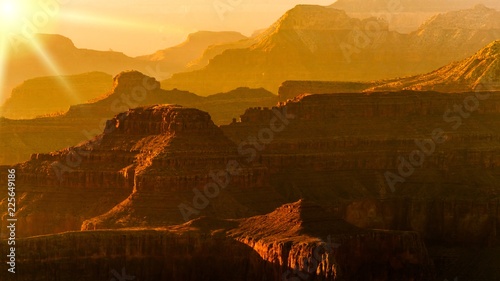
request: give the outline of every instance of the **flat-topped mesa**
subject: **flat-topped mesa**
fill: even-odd
[[[227,138],[220,129],[213,123],[209,114],[200,110],[173,105],[156,105],[148,107],[140,107],[119,114],[107,122],[104,133],[92,140],[71,148],[48,154],[37,154],[32,156],[32,160],[19,166],[24,168],[23,177],[33,178],[33,184],[73,186],[92,188],[102,186],[113,187],[124,186],[128,188],[140,186],[146,188],[148,180],[147,174],[156,174],[169,177],[176,175],[189,175],[194,172],[208,174],[210,169],[219,168],[224,169],[228,160],[242,158],[238,155],[236,145]],[[63,164],[76,155],[78,156],[78,165],[64,171],[57,184],[55,184],[55,172],[51,172],[51,166],[55,162]],[[37,171],[46,171],[46,175],[37,175]],[[185,182],[186,187],[194,183]],[[176,188],[175,184],[170,184],[170,188]],[[138,174],[142,178],[137,180]],[[110,174],[109,178],[104,174]]]
[[[447,109],[462,105],[470,109],[476,114],[495,114],[500,112],[500,92],[476,92],[448,94],[429,91],[423,92],[406,90],[397,92],[351,93],[325,94],[303,94],[280,104],[281,109],[286,107],[286,113],[295,115],[296,119],[307,120],[331,120],[340,118],[363,117],[394,117],[417,116],[443,116]],[[267,121],[272,114],[272,110],[264,108],[251,108],[240,117],[243,123],[250,122]]]
[[[124,113],[119,114],[115,117],[107,122],[105,131],[114,134],[141,135],[156,135],[160,134],[183,135],[196,135],[208,137],[217,135],[222,136],[220,129],[213,123],[209,114],[199,110],[191,108],[185,108],[175,105],[158,105],[150,107],[143,107],[134,109]]]
[[[113,93],[124,92],[129,92],[132,90],[137,91],[136,95],[141,95],[141,92],[155,90],[160,88],[160,83],[155,78],[147,76],[140,72],[133,70],[121,72],[113,78]]]
[[[116,116],[108,122],[104,133],[91,140],[74,147],[47,154],[35,154],[30,161],[15,166],[18,175],[17,182],[21,186],[18,191],[20,198],[25,192],[30,195],[23,205],[31,206],[18,213],[20,218],[26,217],[25,228],[19,230],[20,236],[37,235],[79,229],[84,221],[110,212],[92,224],[92,228],[112,228],[117,226],[162,225],[171,222],[181,222],[183,218],[178,207],[179,203],[193,199],[193,189],[204,190],[208,184],[219,184],[221,188],[250,189],[267,186],[267,170],[262,165],[245,162],[245,157],[238,154],[237,145],[228,139],[219,128],[213,123],[209,114],[198,109],[186,108],[175,105],[155,105],[155,106],[135,108]],[[47,220],[54,217],[54,213],[63,212],[61,208],[66,208],[69,215],[63,219],[54,219],[50,225]],[[53,197],[65,204],[55,204]],[[85,196],[72,196],[83,192]],[[35,192],[26,192],[34,187]],[[134,215],[130,215],[129,210],[134,210]]]
[[[113,78],[113,85],[111,90],[106,94],[96,99],[93,103],[81,104],[71,106],[65,116],[71,118],[91,118],[96,116],[100,117],[104,116],[109,117],[124,111],[130,108],[134,108],[139,106],[150,97],[159,95],[161,91],[160,84],[155,78],[146,75],[138,71],[132,70],[128,70],[120,73]]]
[[[292,99],[297,96],[305,93],[312,94],[341,93],[358,93],[368,88],[376,85],[376,82],[371,82],[327,81],[305,81],[289,80],[284,82],[279,86],[278,94],[280,101],[285,101],[289,99]]]

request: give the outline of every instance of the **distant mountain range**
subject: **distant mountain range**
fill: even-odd
[[[391,7],[401,7],[401,12],[446,12],[454,10],[466,9],[479,4],[486,5],[495,8],[500,8],[500,2],[493,0],[338,0],[328,7],[345,10],[347,12],[376,12],[391,11]]]
[[[265,89],[252,89],[241,87],[225,93],[220,93],[207,97],[202,97],[190,92],[175,89],[170,91],[160,89],[158,81],[137,71],[129,71],[118,74],[113,80],[113,86],[103,91],[99,97],[92,102],[72,106],[63,114],[29,120],[12,120],[0,117],[0,165],[16,163],[27,160],[32,153],[47,152],[64,148],[87,140],[102,132],[103,126],[108,119],[120,112],[140,106],[159,104],[172,104],[193,107],[209,112],[214,123],[219,124],[228,124],[239,117],[247,108],[260,107],[270,107],[278,103],[278,97]],[[41,80],[35,79],[27,84],[33,84]],[[13,101],[21,101],[16,97]]]
[[[77,48],[70,39],[57,35],[37,34],[38,47],[31,46],[28,42],[17,42],[10,51],[10,58],[6,63],[7,71],[3,93],[6,98],[11,90],[29,78],[53,75],[56,70],[62,75],[73,75],[95,71],[115,74],[128,69],[134,69],[163,80],[162,86],[167,89],[176,88],[204,95],[226,92],[239,87],[265,88],[276,93],[280,84],[287,80],[326,80],[359,81],[387,79],[424,73],[449,63],[469,56],[493,40],[500,39],[500,13],[481,4],[469,9],[447,13],[431,17],[414,32],[404,34],[393,31],[383,15],[375,13],[390,3],[386,0],[368,2],[362,6],[355,0],[343,0],[329,6],[299,5],[288,11],[270,27],[248,38],[236,32],[214,32],[202,31],[189,35],[186,41],[176,46],[161,50],[153,54],[133,58],[115,51],[97,51]],[[401,1],[404,11],[427,13],[427,8],[436,11],[446,10],[445,0],[433,5],[415,1]],[[375,17],[360,19],[351,14],[357,11],[374,11]],[[476,1],[458,1],[454,8],[462,8]],[[398,9],[394,14],[406,14]],[[39,55],[42,50],[45,54],[45,58]],[[348,13],[337,8],[347,9]]]
[[[201,31],[195,33],[189,34],[187,40],[180,44],[166,49],[160,50],[153,54],[139,57],[138,59],[154,62],[161,62],[161,71],[170,73],[171,74],[185,70],[190,64],[202,64],[202,61],[195,61],[204,55],[205,51],[208,48],[214,45],[232,44],[249,38],[237,32],[223,32]],[[208,60],[219,53],[215,53],[212,57],[208,56]],[[201,66],[208,64],[208,61]],[[162,77],[158,77],[160,80]]]
[[[59,35],[37,34],[35,38],[39,45],[34,45],[27,41],[11,41],[14,42],[9,51],[9,59],[5,62],[6,74],[2,91],[4,97],[7,98],[13,88],[27,80],[38,77],[60,75],[72,75],[96,71],[113,74],[118,73],[124,69],[146,69],[147,63],[127,56],[122,53],[110,51],[99,51],[77,48],[70,39]]]
[[[374,91],[389,90],[393,91],[400,90],[421,90],[425,91],[430,90],[444,92],[461,92],[477,90],[500,90],[500,39],[493,42],[470,57],[464,60],[452,63],[448,65],[429,73],[406,78],[386,81],[381,81],[379,85],[370,88],[364,91]]]
[[[100,72],[93,72],[76,75],[58,77],[54,76],[34,78],[26,81],[14,89],[11,96],[0,109],[0,116],[13,119],[28,119],[43,115],[67,111],[71,105],[85,103],[99,97],[111,88],[113,80],[111,75]]]
[[[439,1],[429,0],[343,0],[339,0],[328,7],[346,11],[350,16],[363,19],[370,17],[380,17],[387,21],[391,30],[395,30],[399,32],[406,33],[414,31],[427,20],[438,13],[443,13],[463,9],[467,9],[476,5],[483,5],[500,10],[500,2],[495,0],[441,0]]]
[[[408,77],[376,81],[362,82],[316,81],[286,81],[280,86],[279,95],[281,100],[291,99],[304,93],[311,94],[341,93],[364,92],[395,91],[407,90],[422,91],[434,91],[450,93],[473,91],[500,91],[500,39],[491,43],[473,55],[463,60],[451,63],[434,71],[424,74]]]
[[[343,11],[327,7],[311,5],[299,5],[290,10],[269,28],[258,36],[255,44],[245,48],[227,50],[212,59],[206,67],[195,71],[174,74],[171,78],[162,82],[162,86],[166,89],[178,88],[204,95],[233,89],[240,86],[255,87],[263,87],[275,93],[280,85],[285,80],[320,80],[355,81],[377,80],[425,73],[454,61],[464,59],[489,43],[500,38],[500,12],[480,5],[471,9],[447,13],[431,18],[416,31],[406,34],[391,31],[383,19],[371,18],[362,20],[350,17]]]
[[[133,58],[119,52],[109,51],[100,51],[77,48],[70,39],[60,35],[40,34],[35,36],[38,47],[20,37],[13,37],[8,59],[5,63],[6,69],[6,75],[3,86],[0,90],[6,99],[14,88],[26,80],[38,77],[60,75],[73,75],[96,71],[104,72],[114,75],[128,69],[135,69],[146,73],[159,79],[169,78],[173,73],[181,71],[187,68],[190,62],[202,56],[205,50],[212,45],[222,44],[246,39],[246,37],[236,32],[211,32],[201,31],[189,35],[186,41],[180,45],[159,51],[154,54]],[[197,63],[204,66],[202,62]]]

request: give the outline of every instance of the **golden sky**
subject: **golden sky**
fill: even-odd
[[[156,0],[12,0],[0,0],[0,33],[18,33],[27,32],[60,34],[72,39],[77,47],[101,50],[111,50],[119,51],[131,56],[144,55],[182,42],[188,34],[199,30],[226,31],[238,31],[248,36],[256,30],[268,27],[286,11],[297,4],[310,4],[327,5],[332,4],[336,0],[302,0]]]

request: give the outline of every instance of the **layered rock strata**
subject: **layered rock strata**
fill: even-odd
[[[305,201],[285,205],[266,215],[237,220],[225,220],[203,217],[181,225],[152,230],[139,229],[74,232],[29,238],[19,240],[19,248],[25,249],[18,256],[18,263],[24,267],[17,274],[17,280],[65,280],[73,278],[76,273],[80,279],[97,280],[124,277],[143,280],[315,280],[431,280],[434,276],[433,266],[429,259],[425,246],[417,233],[363,230],[355,227],[323,210],[318,205]],[[0,276],[8,275],[3,270]]]

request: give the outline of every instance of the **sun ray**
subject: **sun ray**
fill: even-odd
[[[68,83],[64,80],[62,71],[60,70],[58,66],[47,52],[45,52],[36,39],[37,38],[31,38],[30,42],[33,48],[36,52],[38,57],[43,60],[43,61],[45,65],[59,81],[62,86],[65,87],[68,92],[68,96],[69,96],[76,102],[77,100],[75,96],[75,92],[74,91]]]
[[[4,88],[5,73],[6,61],[8,57],[7,49],[8,47],[8,39],[3,32],[0,36],[0,92],[0,103],[4,104],[3,103],[8,96],[8,93],[4,93]],[[0,114],[1,116],[1,111]]]

